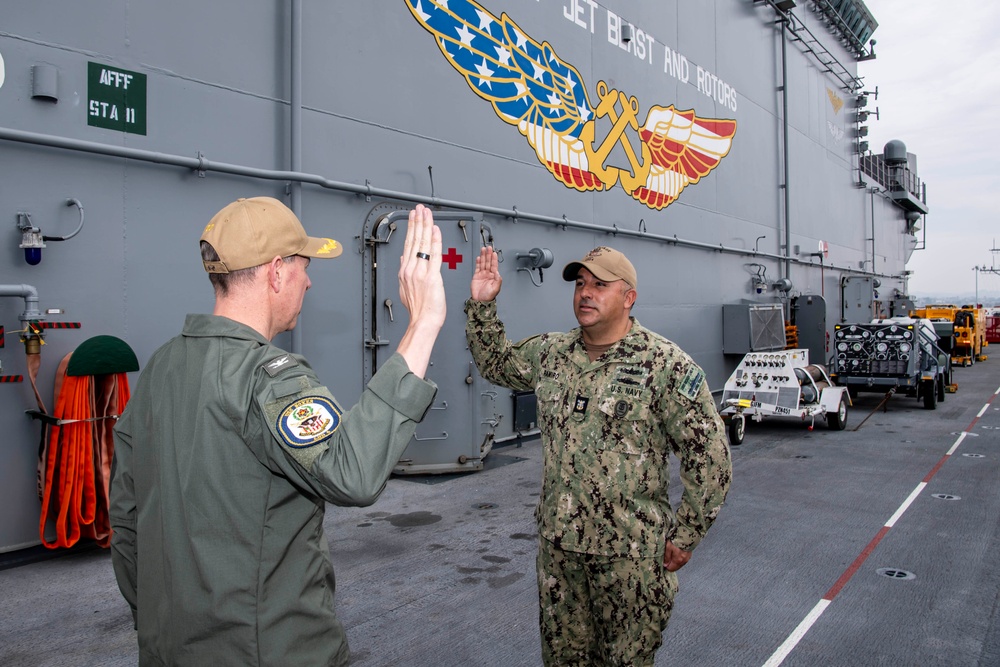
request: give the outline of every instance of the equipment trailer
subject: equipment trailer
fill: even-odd
[[[939,338],[930,320],[901,317],[888,319],[877,319],[868,324],[839,324],[835,326],[835,365],[831,378],[839,385],[847,388],[852,397],[860,391],[883,391],[905,389],[908,394],[923,400],[925,409],[936,409],[937,402],[944,400],[946,390],[953,390],[951,358],[938,344]]]
[[[766,416],[792,417],[808,422],[811,431],[817,415],[823,415],[830,429],[841,430],[845,429],[850,398],[844,388],[835,386],[823,365],[809,364],[808,349],[793,349],[762,353],[750,353],[746,355],[726,382],[719,412],[726,421],[730,443],[735,446],[742,443],[745,432],[745,420],[747,416],[759,422]]]

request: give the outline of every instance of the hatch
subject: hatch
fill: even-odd
[[[494,430],[498,422],[496,411],[496,393],[477,373],[465,340],[465,318],[462,311],[480,247],[481,214],[458,212],[434,211],[435,221],[442,231],[443,253],[442,270],[449,314],[432,353],[427,377],[438,385],[437,396],[394,469],[394,473],[406,475],[480,470],[493,442]],[[398,274],[409,208],[383,203],[371,211],[365,224],[364,271],[365,384],[393,353],[407,326],[409,315],[400,302]]]

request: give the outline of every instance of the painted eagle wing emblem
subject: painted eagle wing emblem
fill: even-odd
[[[504,13],[498,18],[472,0],[406,0],[411,13],[433,35],[442,53],[480,97],[490,102],[499,117],[519,130],[535,151],[539,160],[559,181],[580,191],[603,190],[606,186],[589,168],[586,149],[580,137],[583,127],[594,115],[582,78],[575,68],[560,60],[547,42],[539,43],[527,35]]]
[[[693,110],[677,111],[672,105],[667,107],[653,106],[648,113],[645,124],[640,131],[640,138],[649,146],[652,162],[645,186],[636,188],[631,194],[634,198],[652,208],[661,209],[673,202],[687,185],[696,183],[718,165],[729,152],[736,129],[736,121],[723,119],[703,119],[696,116]]]

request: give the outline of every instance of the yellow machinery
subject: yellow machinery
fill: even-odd
[[[984,361],[988,358],[983,349],[988,345],[986,341],[986,313],[985,309],[971,305],[964,305],[956,313],[954,323],[955,341],[952,356],[954,363],[959,363],[964,366],[971,365],[978,361]]]
[[[954,321],[954,317],[960,307],[952,304],[929,304],[924,307],[915,311],[916,315],[911,316],[923,319],[928,319],[934,321],[939,320]]]
[[[986,313],[984,309],[971,305],[957,306],[953,304],[930,304],[912,312],[912,317],[930,320],[941,339],[939,346],[951,355],[953,364],[967,366],[979,361],[984,361],[988,358],[983,350],[988,344],[986,340]]]

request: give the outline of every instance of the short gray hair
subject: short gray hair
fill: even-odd
[[[231,290],[250,285],[255,278],[259,266],[236,270],[228,273],[209,273],[209,278],[217,296],[227,296]],[[203,261],[219,261],[219,255],[213,246],[205,241],[200,241],[200,248]]]

